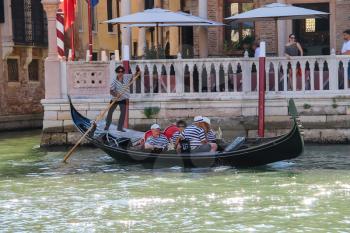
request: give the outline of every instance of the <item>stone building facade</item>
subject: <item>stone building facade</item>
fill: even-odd
[[[39,101],[45,97],[44,82],[44,60],[47,56],[47,31],[45,14],[42,5],[40,1],[28,0],[19,1],[13,0],[3,0],[2,20],[0,24],[0,130],[40,127],[42,123],[43,108]]]
[[[139,28],[125,29],[121,27],[98,24],[107,19],[137,12],[154,7],[159,7],[176,11],[182,11],[220,22],[227,23],[227,27],[211,27],[207,28],[197,27],[170,27],[161,29],[162,43],[164,47],[168,44],[169,56],[174,58],[180,52],[185,57],[204,57],[241,56],[245,52],[241,42],[246,36],[250,36],[256,40],[263,40],[267,42],[267,54],[272,55],[283,55],[284,46],[290,33],[296,33],[298,38],[306,50],[306,55],[314,55],[329,54],[331,49],[339,50],[342,44],[342,32],[349,27],[350,23],[349,15],[350,11],[350,2],[346,0],[129,0],[109,0],[100,2],[96,7],[97,16],[95,22],[97,26],[93,34],[94,51],[99,59],[101,50],[105,50],[110,56],[123,45],[130,45],[131,57],[140,58],[144,55],[144,47],[155,45],[155,30],[151,28]],[[326,19],[295,20],[280,21],[276,23],[272,21],[236,24],[226,22],[223,18],[274,2],[285,3],[331,13],[330,17]],[[87,46],[86,12],[85,2],[78,10],[82,11],[79,15],[78,31],[80,43],[79,47],[82,60]],[[278,40],[276,33],[276,27],[278,31]],[[306,30],[307,25],[312,27]]]

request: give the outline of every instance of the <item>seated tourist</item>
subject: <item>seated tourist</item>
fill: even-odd
[[[204,126],[204,130],[206,134],[206,137],[209,143],[210,143],[213,149],[214,147],[216,151],[217,149],[216,139],[216,135],[215,133],[211,128],[211,122],[209,118],[207,117],[203,117],[204,123],[205,123]]]
[[[168,147],[169,142],[167,138],[160,132],[160,126],[157,124],[153,124],[151,127],[152,135],[148,137],[145,143],[145,149],[161,151],[166,151]]]
[[[176,123],[176,127],[180,130],[176,132],[175,132],[171,138],[171,142],[175,145],[178,143],[179,142],[177,142],[181,133],[187,126],[187,123],[185,121],[181,120],[180,120]]]
[[[207,139],[209,143],[216,143],[216,134],[211,128],[211,122],[209,118],[207,117],[203,117],[205,124],[205,126],[204,131],[205,129]]]
[[[217,148],[208,142],[206,135],[204,130],[205,126],[204,120],[202,116],[198,116],[194,118],[194,123],[186,128],[185,129],[181,134],[181,138],[188,140],[190,143],[191,151],[192,153],[205,152],[215,152]]]
[[[187,126],[187,123],[183,120],[179,120],[178,122],[177,120],[176,127],[180,130],[176,132],[175,132],[171,138],[171,142],[174,144],[174,148],[176,148],[178,152],[180,152],[178,148],[179,148],[178,146],[181,139],[181,137],[180,136],[183,131]]]

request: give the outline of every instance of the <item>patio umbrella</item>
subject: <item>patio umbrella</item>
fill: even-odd
[[[226,18],[228,20],[239,22],[259,21],[268,20],[274,20],[276,23],[276,36],[277,48],[278,46],[278,35],[277,20],[300,19],[322,17],[329,15],[327,13],[294,6],[286,4],[277,3],[273,3],[264,6],[260,8],[255,9],[239,14]],[[265,66],[265,46],[262,46],[259,61],[259,96],[258,117],[259,115],[258,124],[258,133],[260,137],[264,137],[264,133],[265,105],[265,73],[266,75]]]
[[[278,46],[278,37],[277,20],[301,19],[311,18],[328,17],[329,13],[308,9],[287,4],[277,3],[272,3],[259,8],[258,8],[226,18],[225,19],[230,21],[239,22],[263,21],[276,21],[276,36],[277,48]]]
[[[296,19],[315,18],[329,15],[329,13],[309,9],[295,6],[287,4],[277,3],[272,3],[259,8],[258,8],[226,18],[226,20],[231,20],[245,22],[249,21],[268,20],[281,20]]]
[[[139,26],[142,25],[146,26],[150,25],[155,26],[158,32],[160,26],[182,26],[184,25],[193,26],[193,24],[199,24],[204,23],[202,24],[208,23],[208,20],[195,16],[181,12],[174,12],[169,10],[158,8],[149,9],[144,11],[112,19],[104,22],[105,23],[118,24],[135,25]],[[157,45],[159,42],[158,33],[157,34]]]

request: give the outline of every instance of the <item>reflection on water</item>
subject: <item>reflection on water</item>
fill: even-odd
[[[39,149],[40,132],[0,134],[0,232],[170,232],[314,232],[350,232],[350,174],[349,145],[335,146],[325,146],[311,145],[307,146],[304,155],[292,161],[285,161],[254,169],[240,170],[228,167],[184,170],[179,167],[150,170],[138,165],[129,165],[117,164],[100,150],[92,148],[83,148],[75,153],[67,165],[61,162],[66,150],[62,148],[46,150]]]

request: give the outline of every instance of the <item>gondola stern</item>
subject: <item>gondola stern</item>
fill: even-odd
[[[82,133],[84,133],[91,125],[91,120],[85,117],[81,114],[78,111],[74,106],[72,102],[72,100],[70,96],[68,94],[68,98],[70,106],[71,117],[74,124],[77,129]]]

